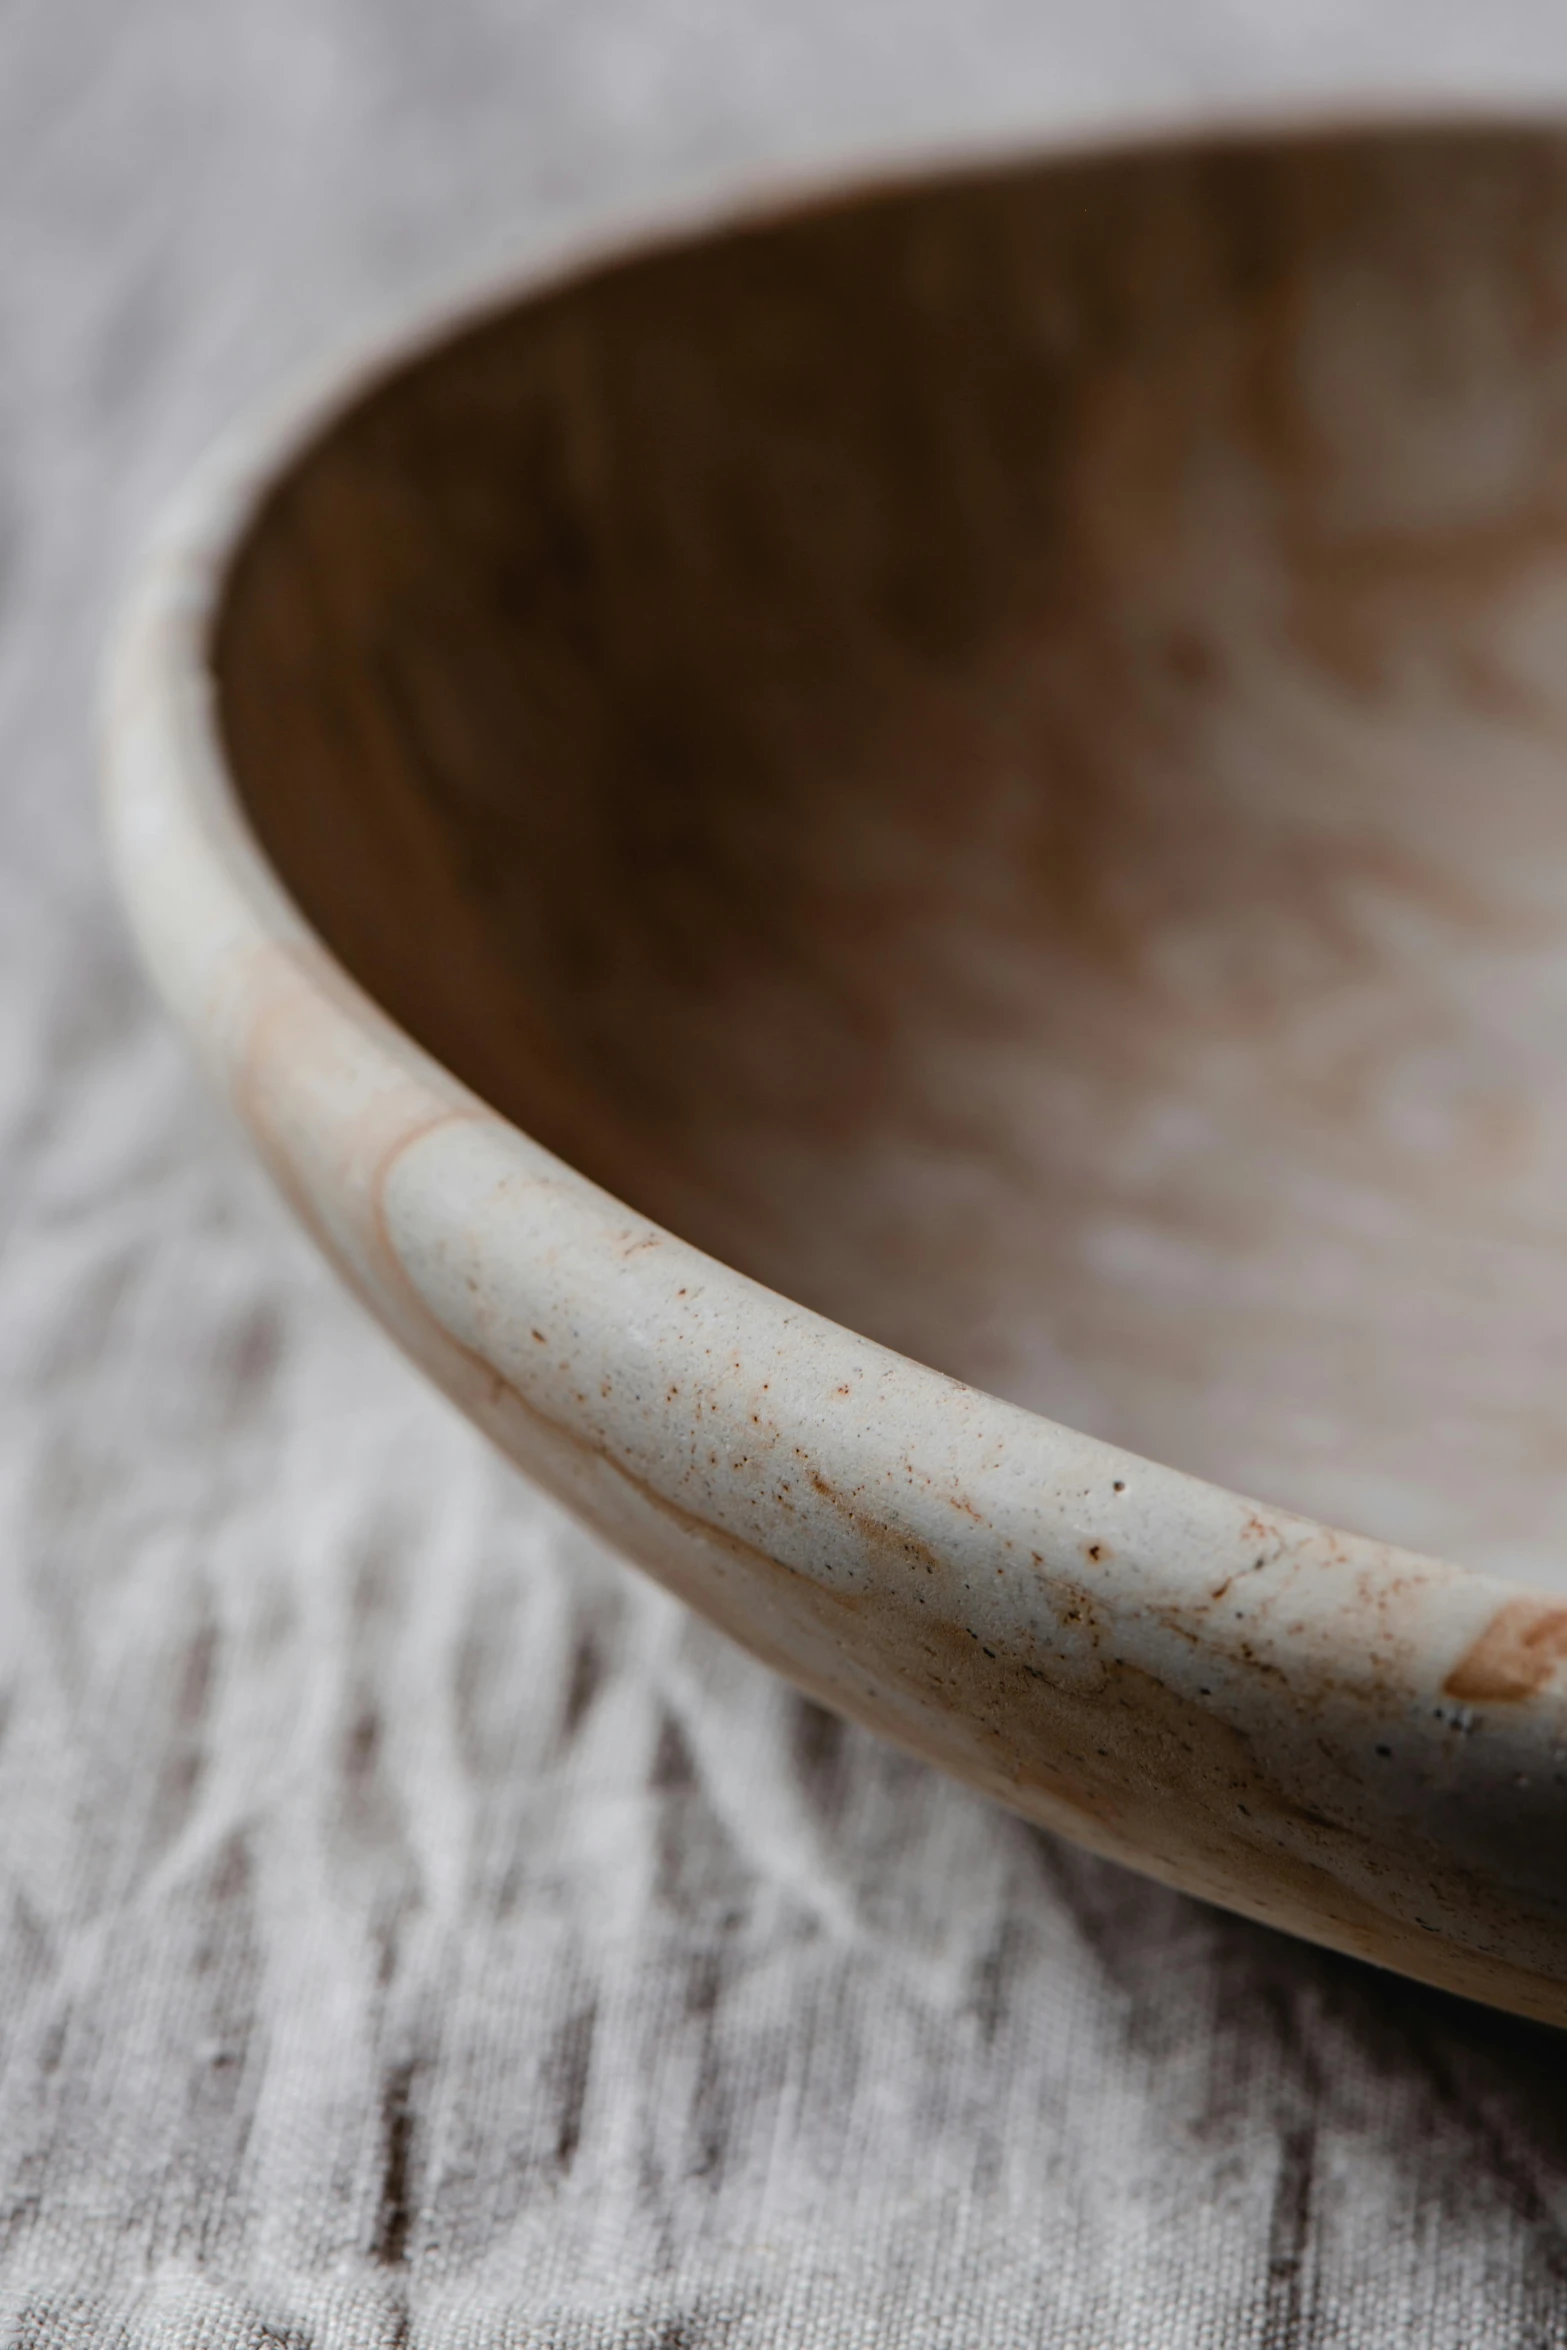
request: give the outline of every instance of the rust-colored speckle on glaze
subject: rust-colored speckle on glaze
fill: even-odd
[[[1506,1600],[1443,1684],[1447,1694],[1458,1700],[1479,1703],[1514,1703],[1530,1697],[1545,1687],[1567,1656],[1567,1606],[1542,1606],[1536,1598],[1519,1596]]]
[[[507,1453],[670,1587],[816,1696],[1091,1847],[1276,1924],[1532,2015],[1567,2019],[1567,1888],[1556,1865],[1567,1793],[1567,1605],[1536,1588],[1567,1571],[1567,1419],[1539,1368],[1567,1354],[1567,144],[1501,131],[1308,139],[1010,164],[596,260],[348,376],[250,453],[218,461],[151,570],[120,664],[109,800],[119,866],[150,961],[298,1212],[362,1300]]]

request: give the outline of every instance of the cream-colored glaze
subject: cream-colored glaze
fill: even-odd
[[[203,479],[153,565],[120,647],[108,795],[118,866],[152,967],[302,1218],[373,1313],[516,1460],[702,1611],[819,1696],[1083,1843],[1252,1915],[1527,2014],[1567,2019],[1565,1708],[1567,1468],[1567,907],[1567,142],[1499,131],[1326,139],[1039,163],[940,179],[581,267],[357,367]]]

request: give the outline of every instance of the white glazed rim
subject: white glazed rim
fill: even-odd
[[[398,1277],[443,1334],[434,1354],[378,1299],[381,1317],[453,1392],[463,1381],[443,1363],[485,1363],[616,1478],[705,1534],[765,1554],[818,1584],[861,1593],[936,1545],[973,1601],[972,1638],[1059,1624],[1061,1591],[1089,1582],[1120,1663],[1301,1754],[1318,1733],[1380,1755],[1387,1728],[1474,1713],[1443,1696],[1456,1668],[1498,1624],[1542,1615],[1549,1595],[1280,1512],[981,1393],[795,1305],[647,1221],[511,1127],[393,1022],[313,933],[260,848],[224,761],[209,648],[233,560],[264,500],[310,445],[372,388],[506,306],[660,246],[947,171],[1156,147],[1174,136],[1349,134],[1359,129],[1532,127],[1525,109],[1376,104],[1313,113],[1192,121],[894,157],[871,172],[776,176],[745,199],[671,206],[618,232],[571,236],[353,340],[291,395],[225,438],[164,522],[116,637],[108,703],[105,799],[114,863],[140,942],[161,991],[231,1098],[244,1056],[252,970],[284,960],[305,1012],[336,1034],[356,1073],[342,1092],[273,1055],[271,1113],[334,1165],[351,1164],[366,1095],[396,1100],[395,1182],[376,1210],[394,1236]],[[1567,2014],[1567,1996],[1543,1983],[1557,1965],[1487,1934],[1484,1889],[1423,1930],[1464,1945],[1481,1969],[1378,1948],[1376,1934],[1317,1922],[1247,1886],[1172,1863],[1142,1845],[1067,1819],[1067,1831],[1156,1875],[1390,1963],[1536,2013]],[[706,1434],[741,1442],[763,1369],[778,1426],[811,1473],[790,1502],[706,1472],[692,1452],[691,1396],[717,1352],[727,1368],[707,1394]],[[577,1346],[572,1397],[552,1385],[521,1335],[549,1312]],[[1494,1766],[1511,1772],[1560,1727],[1536,1702],[1508,1714]],[[600,1371],[632,1399],[602,1410],[589,1391]]]

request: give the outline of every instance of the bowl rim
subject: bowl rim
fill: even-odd
[[[572,227],[363,326],[221,438],[165,515],[114,634],[103,727],[103,796],[112,865],[144,958],[160,991],[329,1258],[406,1350],[528,1469],[701,1608],[810,1687],[780,1625],[811,1584],[851,1600],[895,1594],[939,1551],[947,1606],[976,1646],[1041,1638],[1066,1672],[1088,1670],[1064,1594],[1089,1591],[1093,1649],[1242,1740],[1334,1748],[1334,1802],[1299,1800],[1311,1768],[1295,1755],[1290,1801],[1262,1837],[1233,1818],[1212,1821],[1202,1857],[1159,1851],[1134,1803],[1079,1810],[966,1745],[943,1751],[921,1714],[829,1692],[829,1701],[1073,1837],[1169,1882],[1401,1971],[1550,2020],[1567,2021],[1567,1906],[1468,1842],[1448,1855],[1433,1809],[1457,1744],[1491,1805],[1567,1735],[1552,1673],[1567,1656],[1567,1604],[1547,1590],[1428,1557],[1270,1507],[988,1395],[792,1302],[654,1224],[526,1137],[400,1028],[321,941],[259,845],[222,749],[210,648],[233,564],[274,487],[368,393],[493,317],[617,263],[947,177],[1204,145],[1410,132],[1561,131],[1564,116],[1508,104],[1387,104],[1247,109],[898,151],[852,173],[838,160]],[[790,1488],[695,1458],[693,1429],[738,1444],[764,1388],[774,1429],[804,1466]],[[756,1630],[718,1590],[741,1552],[783,1574],[779,1621]],[[1390,1726],[1415,1759],[1369,1779],[1361,1815],[1344,1791]],[[1435,1839],[1413,1894],[1388,1876],[1402,1835]],[[954,1716],[991,1701],[965,1682]]]

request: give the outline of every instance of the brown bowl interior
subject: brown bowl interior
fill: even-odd
[[[372,996],[501,1111],[614,1192],[771,1286],[959,1376],[1180,1466],[1370,1532],[1549,1580],[1567,1555],[1567,530],[1567,145],[1516,133],[1347,137],[1053,163],[939,180],[615,264],[470,330],[366,397],[305,456],[267,504],[233,573],[216,645],[222,720],[242,795],[266,849],[306,913]]]

